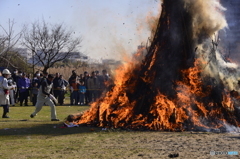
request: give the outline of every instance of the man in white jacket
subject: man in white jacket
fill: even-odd
[[[15,88],[16,86],[17,85],[8,86],[8,80],[7,80],[10,76],[11,74],[9,70],[8,69],[4,69],[2,72],[2,76],[0,76],[0,104],[2,105],[3,109],[3,113],[2,118],[9,118],[9,116],[7,116],[7,114],[9,111],[9,103],[10,105],[9,96],[9,90]]]
[[[52,82],[54,78],[50,73],[47,78],[48,79],[43,79],[40,86],[37,98],[37,102],[35,106],[35,111],[29,116],[32,118],[37,115],[37,114],[42,108],[44,104],[49,105],[51,108],[51,121],[58,121],[60,120],[56,118],[56,114],[55,105],[53,101],[57,102],[57,101],[53,95],[51,94],[52,90],[53,83]]]

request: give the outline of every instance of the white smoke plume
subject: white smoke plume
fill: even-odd
[[[185,8],[190,12],[193,17],[193,24],[192,22],[193,28],[193,37],[196,38],[201,37],[204,32],[205,36],[210,36],[211,38],[215,32],[220,30],[227,26],[227,23],[225,17],[223,16],[223,12],[225,9],[219,2],[218,0],[184,0],[185,4]]]

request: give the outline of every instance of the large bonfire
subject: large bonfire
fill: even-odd
[[[162,7],[162,12],[160,17],[155,35],[149,48],[145,59],[139,64],[128,63],[117,70],[115,84],[109,92],[98,101],[92,104],[89,110],[80,115],[76,115],[75,118],[79,124],[86,125],[92,125],[100,127],[123,128],[138,130],[146,129],[149,130],[168,130],[172,131],[195,130],[206,130],[220,128],[225,128],[229,125],[236,127],[240,127],[240,109],[236,106],[238,92],[234,91],[238,88],[237,79],[237,65],[224,61],[218,50],[218,31],[227,26],[223,12],[224,8],[220,4],[218,0],[163,0]]]

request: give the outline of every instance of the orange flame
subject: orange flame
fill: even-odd
[[[83,114],[78,122],[80,124],[90,124],[102,127],[108,127],[119,128],[123,127],[133,129],[139,129],[143,128],[153,130],[163,130],[180,131],[192,129],[197,127],[209,129],[212,128],[220,128],[226,121],[222,113],[225,109],[230,116],[234,109],[234,108],[230,93],[223,92],[222,97],[222,103],[217,103],[212,100],[205,102],[204,98],[208,98],[212,90],[212,86],[208,86],[202,90],[203,81],[201,79],[201,73],[202,73],[200,60],[196,60],[193,67],[182,71],[183,80],[175,82],[177,86],[176,89],[177,95],[175,99],[169,99],[166,95],[161,94],[158,89],[156,95],[147,115],[134,113],[136,108],[137,99],[131,100],[129,99],[128,92],[133,93],[136,88],[136,84],[134,71],[139,69],[140,65],[132,63],[125,64],[116,70],[117,77],[114,82],[114,86],[111,91],[107,92],[105,96],[91,105],[90,109]],[[141,80],[149,84],[153,77],[145,77]],[[155,61],[154,55],[151,61]],[[219,119],[217,121],[212,119]],[[149,67],[152,67],[151,63]]]

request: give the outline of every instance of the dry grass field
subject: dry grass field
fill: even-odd
[[[48,72],[51,74],[54,74],[58,72],[59,73],[66,79],[67,79],[71,76],[72,72],[72,70],[75,70],[77,74],[78,75],[83,74],[86,70],[89,74],[90,73],[94,71],[99,71],[101,75],[102,70],[104,69],[108,70],[109,74],[113,75],[114,73],[115,68],[116,70],[116,66],[110,66],[101,64],[97,65],[89,64],[89,66],[87,67],[65,67],[49,68]],[[44,69],[42,68],[38,67],[40,68],[36,68],[35,71]]]

